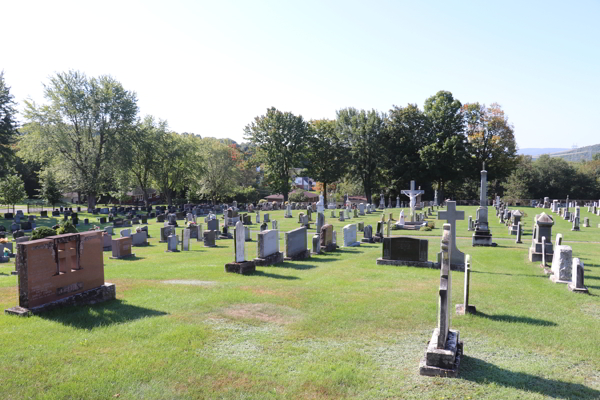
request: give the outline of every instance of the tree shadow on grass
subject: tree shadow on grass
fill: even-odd
[[[583,278],[587,281],[589,279],[591,279],[600,280],[600,277],[596,276],[586,276]]]
[[[71,327],[90,330],[99,327],[124,323],[146,317],[153,317],[167,315],[167,313],[162,311],[131,305],[122,300],[113,300],[93,305],[81,306],[71,306],[41,314],[41,318],[58,322]]]
[[[520,316],[515,316],[503,314],[495,315],[489,315],[479,311],[476,312],[475,316],[486,318],[491,320],[500,322],[519,323],[523,323],[532,325],[545,326],[559,326],[555,322],[533,318]]]
[[[139,257],[136,255],[137,256],[126,257],[126,258],[111,260],[114,261],[133,261],[142,260],[146,258],[144,257]]]
[[[514,276],[537,277],[535,278],[547,278],[547,276],[546,275],[528,274],[519,274],[503,273],[493,272],[481,271],[473,270],[470,272],[474,273],[491,274],[499,275]]]
[[[469,381],[475,382],[481,384],[487,384],[491,382],[501,386],[514,388],[520,390],[538,393],[551,398],[562,399],[596,399],[600,398],[600,391],[588,387],[581,384],[566,382],[550,379],[543,378],[533,375],[521,372],[515,372],[505,369],[496,366],[483,360],[465,355],[462,358],[460,374],[460,378]]]
[[[277,264],[270,265],[270,267],[285,268],[300,270],[306,270],[316,268],[317,266],[315,265],[290,262],[285,261],[285,262]],[[311,260],[314,261],[313,257]]]
[[[294,276],[289,276],[276,274],[268,272],[265,272],[261,270],[256,270],[253,274],[248,276],[259,276],[277,279],[290,280],[296,280],[301,278]]]

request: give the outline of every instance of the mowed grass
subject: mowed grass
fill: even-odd
[[[224,264],[233,260],[233,241],[219,240],[217,248],[205,248],[193,240],[190,252],[165,253],[166,244],[158,243],[160,225],[152,220],[150,246],[134,248],[134,260],[111,260],[105,251],[105,281],[117,284],[117,300],[87,307],[72,307],[29,318],[0,315],[0,383],[2,399],[38,398],[43,399],[212,399],[437,399],[522,398],[599,399],[600,389],[600,228],[582,228],[582,232],[570,232],[571,225],[555,216],[554,235],[559,232],[585,264],[586,282],[591,295],[569,293],[565,285],[551,283],[538,266],[527,259],[533,217],[540,209],[520,208],[526,212],[524,244],[516,244],[490,207],[490,225],[498,246],[494,248],[472,247],[467,222],[469,214],[475,216],[476,207],[458,207],[465,212],[465,220],[457,223],[458,248],[472,256],[471,303],[477,307],[478,315],[452,316],[452,328],[460,330],[465,350],[458,379],[420,377],[417,367],[436,324],[439,270],[375,265],[381,253],[381,244],[364,244],[304,260],[259,268],[252,277],[224,273]],[[0,264],[0,308],[17,305],[16,277],[10,275],[13,264]],[[393,231],[393,235],[429,236],[429,260],[436,260],[443,221],[437,221],[433,232]],[[341,245],[343,225],[360,221],[375,225],[381,212],[343,222],[332,219],[326,210],[326,222],[332,222]],[[281,210],[268,213],[279,222],[282,251],[283,232],[297,227],[298,210],[287,220]],[[464,273],[453,272],[452,304],[462,303]],[[256,232],[246,246],[247,258],[256,257]],[[582,218],[588,215],[600,224],[600,218],[582,209]],[[54,224],[52,218],[42,224]]]

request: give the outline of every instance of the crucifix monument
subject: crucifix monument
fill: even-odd
[[[446,220],[451,226],[450,246],[451,248],[451,264],[457,266],[462,267],[465,262],[465,254],[458,250],[456,246],[456,220],[464,220],[464,211],[456,211],[456,201],[446,201],[446,211],[438,211],[437,220]],[[441,258],[442,254],[441,251],[438,255],[438,261],[441,265]]]
[[[415,189],[415,182],[413,179],[410,184],[411,184],[411,189],[409,190],[402,190],[401,193],[409,197],[410,199],[410,221],[414,223],[415,214],[416,200],[419,195],[424,193],[424,191]]]

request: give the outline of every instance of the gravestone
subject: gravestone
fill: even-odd
[[[450,224],[444,224],[441,248],[441,264],[438,307],[438,326],[434,330],[431,339],[428,343],[426,353],[419,366],[419,371],[421,375],[446,377],[457,377],[463,345],[459,338],[459,331],[450,329],[450,324],[451,320],[449,311],[450,307],[452,287],[451,270],[452,250],[452,229]]]
[[[235,262],[225,264],[225,272],[229,272],[241,274],[250,274],[255,272],[255,265],[254,261],[247,261],[245,255],[245,228],[239,220],[235,225],[234,234]]]
[[[355,224],[349,224],[343,227],[343,238],[344,246],[342,247],[353,247],[360,246],[360,242],[357,241],[357,225]]]
[[[324,213],[320,212],[318,213],[317,214],[317,218],[316,227],[317,233],[319,233],[321,229],[321,227],[325,224],[325,220]]]
[[[567,283],[571,282],[572,278],[572,266],[573,262],[572,253],[572,247],[565,245],[556,246],[554,253],[554,258],[552,262],[552,275],[550,276],[550,280],[555,283]]]
[[[175,233],[175,228],[172,226],[164,226],[160,228],[160,238],[159,243],[165,243],[168,241],[168,237],[173,234]]]
[[[102,231],[91,231],[82,233],[58,235],[17,244],[17,254],[16,265],[19,277],[18,282],[19,305],[5,310],[5,313],[23,316],[34,314],[69,305],[76,305],[96,303],[114,299],[116,292],[114,284],[104,283],[103,250]]]
[[[329,224],[324,224],[321,228],[319,236],[320,242],[320,250],[326,252],[330,252],[336,250],[337,246],[334,242],[333,233],[333,226]]]
[[[456,304],[456,311],[457,315],[463,315],[467,313],[472,314],[476,314],[476,306],[469,304],[470,277],[471,272],[470,261],[470,255],[466,255],[465,267],[464,280],[464,293],[463,304]]]
[[[511,217],[512,219],[512,223],[508,230],[510,235],[517,235],[518,228],[523,214],[520,210],[515,210],[517,211],[513,212]]]
[[[121,259],[135,256],[135,254],[132,254],[132,238],[129,236],[123,237],[112,239],[112,257],[108,257],[111,259]]]
[[[515,243],[520,244],[522,243],[521,237],[522,233],[521,221],[520,223],[519,221],[517,228],[517,237]]]
[[[572,223],[572,227],[571,231],[580,231],[579,222],[579,217],[575,216],[574,217]]]
[[[135,232],[131,234],[132,241],[132,245],[135,246],[144,246],[148,245],[147,238],[148,238],[148,234],[147,230],[140,230],[139,232]]]
[[[495,246],[496,244],[492,242],[492,235],[488,223],[487,178],[487,172],[485,169],[485,162],[481,171],[480,190],[480,205],[477,210],[475,228],[472,238],[472,246]],[[452,234],[455,238],[455,229]],[[464,264],[464,254],[463,256],[463,262]],[[454,254],[454,247],[452,251]]]
[[[589,293],[587,289],[584,284],[584,266],[583,262],[581,262],[579,258],[574,258],[572,262],[572,281],[567,286],[570,291],[578,293]]]
[[[177,235],[173,233],[167,237],[167,250],[164,251],[167,252],[179,252],[178,247],[178,243],[179,241]]]
[[[260,231],[266,231],[268,228],[268,226],[266,222],[263,222],[260,226]],[[267,215],[266,213],[265,215]]]
[[[220,228],[219,227],[219,220],[217,219],[209,219],[207,222],[207,230],[219,232]]]
[[[131,235],[131,230],[129,229],[124,229],[120,231],[120,237],[130,237]]]
[[[270,217],[268,213],[265,213],[264,216],[263,220],[265,223],[270,222]]]
[[[289,261],[302,260],[300,259],[310,258],[310,252],[307,248],[307,231],[306,227],[301,227],[285,233],[285,260]]]
[[[251,235],[251,231],[249,227],[246,226],[245,229],[245,242],[252,241]]]
[[[103,241],[103,251],[111,251],[112,249],[112,239],[111,235],[106,232],[103,232],[103,237],[102,235]]]
[[[440,268],[436,263],[428,261],[428,239],[420,239],[398,236],[400,237],[389,237],[383,238],[382,256],[376,260],[377,265],[411,266],[429,268]]]
[[[372,231],[373,230],[371,225],[367,225],[363,230],[363,239],[361,239],[361,242],[366,243],[373,243],[375,242],[373,238]]]
[[[182,251],[189,251],[190,249],[190,236],[191,230],[189,229],[183,229],[182,236],[183,236],[182,245]]]
[[[360,222],[358,222],[358,231],[363,232],[364,228],[364,222],[362,221]]]
[[[203,243],[204,247],[216,247],[215,243],[216,241],[216,233],[217,231],[212,230],[208,230],[203,233]]]
[[[446,201],[446,211],[438,211],[437,220],[447,220],[450,226],[451,232],[449,237],[451,249],[450,253],[451,255],[451,265],[462,268],[465,262],[465,255],[456,248],[456,220],[464,220],[464,211],[456,211],[456,201]],[[442,251],[438,255],[438,263],[441,264]]]
[[[283,262],[283,253],[279,251],[279,234],[278,230],[267,230],[257,234],[257,256],[254,260],[255,265],[260,266],[264,266],[276,264]]]
[[[542,261],[542,237],[548,238],[548,240],[545,244],[545,252],[547,261],[552,262],[553,255],[553,251],[551,239],[552,235],[552,227],[554,224],[554,220],[548,215],[543,213],[534,217],[534,229],[532,239],[532,244],[529,250],[529,258],[530,262],[535,262]]]

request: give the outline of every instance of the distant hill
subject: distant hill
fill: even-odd
[[[547,154],[565,151],[570,149],[564,148],[526,148],[522,149],[519,149],[518,154],[536,156],[538,156],[542,154]]]
[[[564,159],[568,161],[576,162],[584,160],[588,161],[592,160],[593,155],[600,152],[600,143],[595,145],[581,147],[564,151],[557,152],[549,154],[552,157],[559,157]]]

